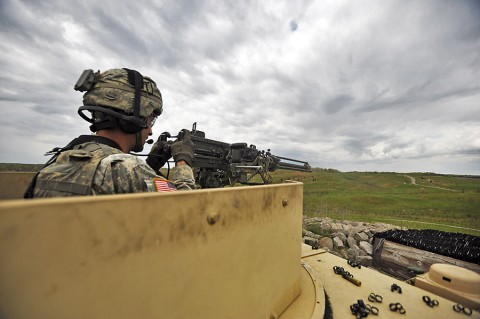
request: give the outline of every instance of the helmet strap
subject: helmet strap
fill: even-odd
[[[134,86],[135,90],[134,106],[133,115],[137,118],[139,118],[140,114],[140,108],[141,90],[143,87],[143,76],[137,71],[125,68],[123,70],[127,71],[129,83]]]

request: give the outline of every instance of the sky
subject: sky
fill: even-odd
[[[84,69],[101,70],[124,67],[136,70],[155,80],[163,96],[164,111],[154,126],[154,139],[164,130],[175,134],[183,128],[191,129],[193,123],[211,139],[229,143],[245,142],[278,155],[308,161],[312,167],[337,169],[341,171],[416,172],[480,175],[480,1],[466,0],[290,1],[213,1],[140,1],[0,0],[0,162],[19,163],[45,163],[48,158],[43,154],[57,146],[63,146],[80,134],[90,134],[89,124],[78,116],[77,111],[82,104],[82,93],[72,89]]]

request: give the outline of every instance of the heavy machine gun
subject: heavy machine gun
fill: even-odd
[[[196,123],[194,123],[191,132],[191,139],[194,144],[194,157],[192,167],[194,171],[196,182],[203,188],[219,188],[228,185],[232,186],[237,183],[251,185],[272,184],[272,179],[270,172],[280,169],[308,172],[312,171],[308,162],[274,155],[270,153],[270,149],[263,151],[258,150],[255,145],[247,145],[247,143],[235,143],[231,144],[205,138],[205,133],[196,129]],[[160,139],[164,141],[172,137],[169,132],[165,132],[160,135]],[[253,178],[260,175],[261,181],[254,181]]]

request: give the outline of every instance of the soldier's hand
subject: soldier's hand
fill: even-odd
[[[179,134],[179,138],[171,145],[170,150],[171,148],[171,153],[176,163],[183,160],[190,166],[192,166],[193,159],[194,155],[194,145],[191,139],[190,135],[190,131],[183,129]]]
[[[170,148],[173,142],[169,141],[162,141],[160,136],[157,141],[153,146],[146,160],[147,164],[156,172],[158,173],[161,167],[163,167],[166,163],[172,156]]]

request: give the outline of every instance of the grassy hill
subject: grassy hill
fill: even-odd
[[[0,163],[0,171],[15,172],[36,172],[42,168],[44,164],[30,164],[10,163]]]
[[[353,172],[344,173],[333,170],[317,170],[311,173],[280,171],[274,173],[274,182],[280,182],[286,179],[295,179],[304,183],[304,214],[311,217],[317,216],[343,220],[355,220],[369,222],[385,222],[410,228],[423,229],[427,228],[453,232],[460,232],[480,236],[480,176],[457,176],[439,175],[431,173],[411,173],[407,174],[399,173]]]

